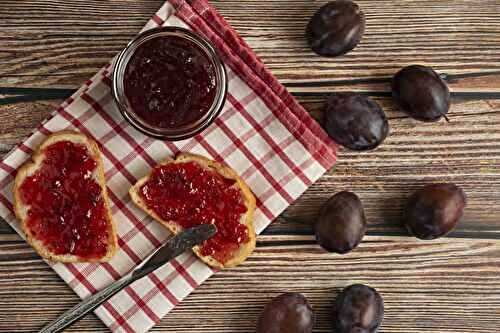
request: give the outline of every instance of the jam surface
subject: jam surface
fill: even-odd
[[[177,36],[164,36],[150,39],[139,46],[131,58],[126,68],[124,78],[124,92],[134,113],[147,124],[162,128],[175,128],[191,124],[199,120],[208,113],[215,99],[217,89],[215,68],[212,62],[202,49],[193,42]]]
[[[52,252],[59,255],[70,254],[86,259],[99,258],[106,254],[108,241],[108,229],[105,217],[106,209],[99,184],[93,179],[92,174],[97,167],[97,163],[92,157],[85,146],[66,141],[61,141],[46,147],[43,151],[45,158],[41,166],[35,173],[24,180],[20,187],[21,201],[26,205],[31,206],[28,212],[26,225],[35,239],[40,240]]]
[[[242,198],[242,194],[239,188],[234,186],[235,180],[224,178],[216,172],[204,168],[194,162],[171,163],[154,169],[148,182],[141,187],[140,193],[148,208],[152,209],[163,219],[167,221],[174,221],[184,228],[188,228],[200,224],[215,224],[217,228],[216,235],[203,243],[201,247],[201,254],[205,256],[211,255],[221,263],[227,262],[242,243],[246,243],[249,239],[247,226],[240,223],[240,218],[247,210]]]

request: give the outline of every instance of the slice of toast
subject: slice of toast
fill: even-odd
[[[14,188],[14,208],[16,216],[20,222],[28,243],[43,257],[52,261],[65,262],[106,262],[110,260],[116,252],[117,246],[117,238],[115,228],[110,211],[106,185],[104,175],[103,165],[100,151],[96,142],[81,133],[69,131],[61,131],[51,135],[44,140],[33,154],[32,160],[25,163],[18,171],[15,179]],[[97,162],[97,166],[91,176],[100,187],[105,207],[105,217],[108,229],[108,234],[107,251],[105,255],[99,258],[91,258],[87,259],[71,254],[57,254],[48,249],[41,240],[37,239],[30,231],[26,224],[28,214],[30,207],[23,202],[20,191],[20,188],[26,178],[34,174],[41,166],[45,158],[44,149],[60,141],[69,141],[73,143],[84,145],[93,159]]]
[[[235,184],[240,190],[243,201],[247,209],[246,213],[241,216],[240,223],[245,224],[248,229],[248,242],[240,244],[240,248],[234,252],[231,258],[223,263],[212,256],[206,256],[201,253],[201,247],[196,245],[193,249],[194,253],[203,261],[212,267],[223,268],[233,267],[240,264],[252,253],[255,248],[256,240],[255,230],[253,224],[253,217],[256,204],[255,197],[246,183],[229,167],[201,156],[187,153],[182,153],[177,156],[175,160],[169,159],[160,164],[160,166],[172,163],[176,163],[195,162],[202,167],[216,172],[224,178],[235,180]],[[174,221],[168,221],[164,220],[154,211],[147,206],[140,193],[140,189],[150,178],[151,174],[139,180],[134,186],[130,188],[129,193],[134,203],[157,221],[163,225],[173,233],[176,234],[182,231],[183,227]]]

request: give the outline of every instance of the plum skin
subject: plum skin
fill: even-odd
[[[419,239],[428,240],[436,239],[445,235],[451,231],[456,225],[462,216],[465,208],[467,199],[463,190],[454,184],[441,183],[428,185],[411,195],[404,210],[404,221],[407,228],[410,233]]]
[[[324,115],[324,127],[331,138],[338,143],[352,150],[363,151],[375,149],[385,140],[389,133],[389,124],[384,112],[378,104],[369,97],[355,93],[349,92],[333,93],[329,98]]]
[[[285,293],[273,298],[265,307],[257,323],[257,333],[311,333],[314,325],[314,313],[306,297],[299,293]]]
[[[382,322],[384,314],[384,305],[382,297],[375,289],[365,285],[359,284],[354,284],[344,289],[338,296],[335,301],[332,313],[333,319],[334,333],[376,333]]]
[[[366,231],[366,220],[363,207],[359,198],[353,192],[344,191],[336,194],[329,199],[322,207],[320,211],[320,215],[315,225],[315,232],[317,243],[327,251],[342,254],[348,253],[359,245]]]
[[[432,68],[419,65],[411,65],[400,70],[392,79],[392,94],[395,102],[401,110],[417,120],[427,122],[437,122],[449,112],[451,96],[448,86]]]
[[[309,44],[312,50],[319,55],[332,57],[342,55],[354,49],[360,41],[364,33],[366,21],[364,13],[360,9],[358,5],[351,1],[347,0],[336,0],[328,3],[321,7],[311,18],[306,29],[306,36]]]

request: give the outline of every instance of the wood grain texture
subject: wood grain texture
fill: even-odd
[[[343,256],[324,253],[309,236],[291,238],[286,235],[260,237],[256,251],[246,263],[238,268],[218,273],[193,293],[154,328],[152,332],[253,332],[257,318],[265,303],[282,292],[293,291],[304,293],[310,300],[317,316],[315,332],[332,332],[329,316],[333,299],[343,287],[353,283],[366,283],[378,289],[384,297],[386,312],[382,332],[459,332],[463,333],[482,332],[494,332],[500,323],[500,256],[500,244],[495,241],[480,240],[448,239],[432,242],[422,242],[400,237],[368,237],[354,253]],[[0,244],[2,265],[0,269],[0,330],[8,332],[14,319],[17,332],[30,332],[40,328],[42,323],[55,318],[66,309],[77,302],[77,298],[24,243],[13,242],[3,236]],[[87,332],[106,331],[98,319],[88,316],[67,332]]]
[[[153,331],[172,332],[253,332],[258,313],[270,298],[283,291],[298,291],[308,295],[318,316],[315,332],[330,332],[329,312],[332,300],[342,287],[356,281],[375,286],[384,296],[386,311],[382,332],[430,332],[491,333],[500,330],[500,91],[500,2],[496,0],[411,0],[357,1],[365,11],[368,21],[366,34],[358,47],[346,56],[333,59],[315,56],[308,49],[302,34],[309,16],[326,1],[302,0],[219,0],[211,1],[239,32],[273,72],[292,92],[313,116],[320,121],[326,95],[333,91],[356,91],[370,95],[381,104],[390,119],[391,135],[379,149],[364,154],[340,150],[338,164],[315,184],[259,237],[257,250],[244,266],[217,274],[173,310]],[[163,1],[133,0],[84,1],[80,0],[3,0],[0,6],[0,87],[76,88],[112,58],[137,32]],[[0,332],[35,331],[78,301],[77,297],[9,226],[0,221]],[[401,207],[409,193],[425,184],[437,181],[451,181],[463,186],[470,200],[464,219],[450,237],[433,242],[422,242],[406,237],[400,221]],[[447,76],[454,96],[449,122],[426,124],[413,121],[397,110],[390,98],[389,78],[401,67],[413,63],[428,64]],[[311,227],[319,207],[331,194],[344,189],[355,191],[364,203],[370,226],[369,235],[357,250],[346,256],[325,254],[314,244]],[[0,154],[5,154],[57,106],[60,101],[37,101],[0,106]],[[106,332],[105,326],[93,314],[80,322],[69,332]]]

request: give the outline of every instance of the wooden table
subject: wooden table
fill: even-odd
[[[342,287],[355,282],[368,284],[378,289],[384,297],[386,309],[382,332],[500,332],[500,0],[480,0],[357,1],[368,15],[366,34],[357,49],[344,57],[329,59],[313,55],[306,46],[303,31],[309,16],[324,2],[303,0],[221,0],[212,2],[254,49],[267,65],[315,117],[320,116],[326,93],[334,91],[359,91],[371,95],[382,105],[390,119],[391,135],[378,150],[366,153],[340,151],[338,164],[311,188],[259,237],[257,250],[242,267],[217,273],[178,306],[152,330],[166,332],[253,332],[258,314],[270,298],[284,291],[300,291],[310,299],[317,315],[316,332],[331,332],[329,313],[333,299]],[[3,0],[0,9],[0,86],[75,89],[106,63],[134,36],[162,2],[142,0],[51,0]],[[76,303],[79,299],[19,236],[2,220],[0,227],[0,332],[34,331]],[[463,186],[469,198],[466,214],[459,226],[448,238],[426,242],[407,237],[400,223],[401,207],[409,193],[425,184],[448,180]],[[397,111],[389,96],[389,78],[402,66],[416,63],[429,65],[448,76],[453,94],[450,121],[430,124],[416,122]],[[350,254],[342,256],[324,253],[313,241],[311,226],[319,206],[332,194],[343,189],[355,191],[364,203],[370,227],[362,245]],[[35,101],[0,106],[0,153],[5,154],[62,101],[42,98]],[[91,314],[68,331],[99,332],[107,329]]]

